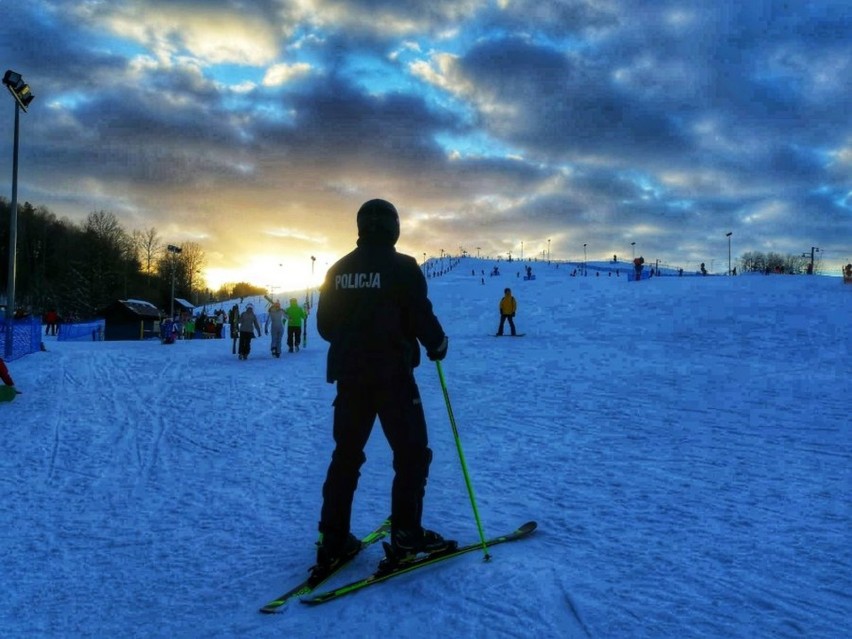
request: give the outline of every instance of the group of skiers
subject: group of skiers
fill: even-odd
[[[289,305],[285,310],[277,300],[272,303],[268,310],[263,332],[271,337],[270,349],[273,357],[280,357],[285,325],[287,329],[287,346],[290,353],[298,352],[302,343],[303,327],[307,317],[307,313],[303,307],[299,305],[297,298],[290,298]],[[249,303],[241,314],[236,304],[232,307],[229,318],[231,327],[231,334],[238,343],[238,354],[240,360],[246,360],[251,352],[251,342],[255,335],[259,338],[262,336],[260,324],[252,303]]]

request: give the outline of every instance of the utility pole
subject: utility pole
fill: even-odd
[[[728,239],[728,276],[731,276],[732,272],[731,263],[731,240],[732,232],[728,232],[726,235]]]
[[[12,325],[15,311],[16,259],[17,235],[17,188],[20,110],[26,112],[29,105],[34,98],[29,86],[23,80],[21,75],[11,70],[7,70],[3,78],[3,83],[15,100],[14,132],[13,137],[13,155],[12,196],[10,208],[9,264],[8,269],[6,315],[6,333],[5,354],[8,359],[12,359],[14,343],[14,330]]]
[[[177,246],[169,244],[167,247],[168,252],[172,254],[171,260],[172,274],[171,291],[170,314],[170,319],[174,319],[175,284],[176,272],[176,260],[175,255],[181,253],[182,249]]]

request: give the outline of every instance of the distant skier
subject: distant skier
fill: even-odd
[[[504,297],[500,300],[499,309],[501,316],[497,336],[502,336],[504,333],[504,324],[508,320],[512,337],[517,335],[516,328],[513,320],[517,309],[517,304],[516,300],[512,295],[510,287],[504,290]]]
[[[269,335],[271,326],[271,352],[274,357],[279,357],[281,352],[281,348],[284,329],[285,316],[285,312],[281,307],[280,302],[276,301],[272,305],[269,310],[264,329],[265,334]]]
[[[251,341],[254,337],[255,329],[259,338],[261,335],[261,328],[253,309],[253,305],[249,303],[244,311],[239,318],[239,360],[246,360],[251,351]]]
[[[287,332],[287,340],[288,350],[291,354],[294,350],[298,353],[301,342],[302,329],[303,323],[307,318],[307,313],[298,303],[297,298],[291,298],[289,307],[285,311],[287,318],[288,325]]]
[[[45,335],[57,335],[60,319],[56,310],[52,308],[45,313],[45,325],[46,323]]]
[[[644,262],[644,257],[640,256],[640,257],[634,259],[634,263],[635,279],[637,281],[641,281],[642,273],[645,261]]]

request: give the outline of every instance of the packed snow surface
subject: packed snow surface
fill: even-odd
[[[753,637],[838,638],[852,635],[852,423],[852,363],[852,287],[835,278],[801,276],[667,277],[627,283],[625,270],[571,278],[572,266],[532,262],[534,280],[523,281],[525,264],[501,262],[501,275],[491,277],[492,261],[464,258],[444,275],[429,279],[430,295],[451,342],[443,368],[485,535],[502,534],[531,519],[540,524],[533,537],[494,548],[488,564],[475,552],[316,608],[292,602],[277,616],[260,615],[258,608],[304,577],[314,557],[322,485],[331,451],[332,385],[325,384],[325,348],[310,318],[307,348],[272,359],[267,337],[254,341],[250,359],[238,362],[227,340],[68,343],[45,337],[46,350],[10,363],[11,374],[24,394],[0,407],[4,428],[0,457],[0,634],[4,637],[400,637],[563,638]],[[423,524],[466,543],[479,538],[435,364],[425,360],[417,372],[434,450]],[[353,532],[364,534],[388,514],[392,472],[388,446],[377,427],[368,447],[353,516]],[[516,320],[522,339],[495,338],[499,300],[508,285],[519,302]],[[374,545],[329,585],[370,573],[382,554]]]

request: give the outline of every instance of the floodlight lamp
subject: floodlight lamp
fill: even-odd
[[[3,84],[13,90],[18,90],[23,83],[22,76],[18,73],[11,70],[7,70],[4,75]]]
[[[11,70],[7,70],[3,78],[3,82],[7,87],[20,107],[25,111],[34,98],[30,88],[23,80],[22,76],[18,73]]]
[[[35,96],[32,93],[28,84],[24,84],[20,91],[16,92],[16,97],[19,101],[24,109],[31,103]]]

